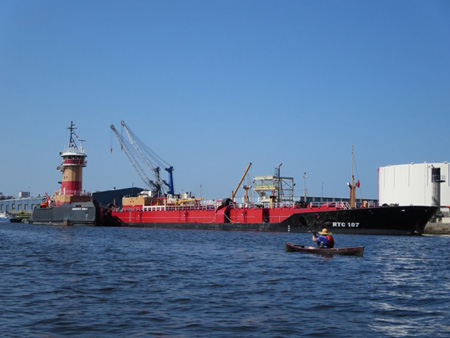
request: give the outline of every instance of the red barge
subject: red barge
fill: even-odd
[[[310,204],[278,205],[237,204],[227,199],[219,204],[211,204],[195,203],[178,205],[170,203],[165,198],[155,199],[144,197],[124,198],[122,208],[112,210],[111,215],[120,226],[173,229],[223,230],[246,231],[294,232],[307,232],[325,227],[330,228],[335,233],[360,234],[395,235],[419,235],[423,233],[425,225],[438,209],[437,207],[423,206],[394,206],[355,208],[350,207],[347,203],[330,203],[319,205]]]

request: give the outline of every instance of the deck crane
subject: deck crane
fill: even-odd
[[[251,162],[250,162],[243,175],[236,188],[232,193],[231,198],[231,200],[234,200],[235,197],[244,179],[252,164]]]
[[[146,165],[149,170],[153,171],[155,175],[156,181],[155,183],[161,187],[163,187],[163,183],[168,189],[168,194],[174,195],[173,172],[174,168],[170,165],[163,159],[142,142],[130,129],[122,119],[121,124],[124,128],[132,145],[138,154],[140,158]],[[160,178],[160,168],[163,167],[168,172],[169,176],[169,183],[168,183]]]
[[[124,121],[121,121],[121,126],[125,129],[130,143],[141,162],[145,164],[145,165],[149,171],[153,172],[154,178],[153,182],[154,186],[152,190],[159,196],[163,196],[166,189],[168,189],[167,193],[173,195],[174,195],[173,172],[173,166],[170,165],[165,161],[158,155],[153,151],[142,141],[133,132],[127,125]],[[160,168],[163,167],[169,174],[169,183],[168,183],[160,177]],[[116,137],[118,134],[116,132]],[[122,138],[122,142],[124,141]]]
[[[123,138],[117,131],[114,125],[109,126],[111,129],[115,134],[118,139],[122,149],[123,149],[126,155],[135,169],[141,179],[148,188],[153,191],[156,192],[158,189],[157,185],[149,178],[147,176],[145,172],[139,163],[133,155],[127,143]]]

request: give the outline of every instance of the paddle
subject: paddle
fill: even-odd
[[[300,223],[306,227],[315,237],[317,237],[316,233],[311,229],[304,218],[305,217],[300,216],[299,219]]]

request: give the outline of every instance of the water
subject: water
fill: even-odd
[[[79,227],[58,227],[0,223],[0,325],[3,337],[286,337],[450,337],[450,236],[399,237],[350,235],[335,235],[337,246],[365,245],[365,257],[336,256],[331,258],[299,253],[285,253],[285,241],[304,244],[310,242],[310,234],[255,233]]]

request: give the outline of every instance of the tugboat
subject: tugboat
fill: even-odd
[[[101,220],[100,217],[103,213],[98,203],[94,202],[91,195],[83,193],[82,186],[82,172],[87,163],[86,158],[87,156],[80,140],[80,146],[78,146],[75,139],[79,137],[75,134],[75,125],[72,120],[68,129],[70,133],[69,145],[60,155],[62,159],[62,164],[56,168],[62,172],[61,188],[54,195],[50,197],[46,193],[46,199],[38,206],[33,210],[29,223],[38,224],[67,225],[99,225]]]

